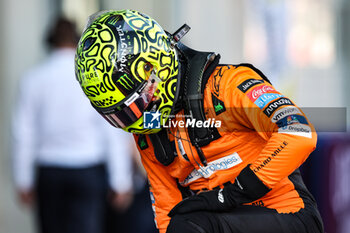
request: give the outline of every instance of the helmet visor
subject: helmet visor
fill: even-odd
[[[104,110],[102,109],[96,109],[109,123],[118,128],[124,128],[134,123],[142,117],[143,113],[154,99],[153,97],[158,85],[161,80],[152,72],[150,76],[147,81],[145,81],[144,87],[130,96],[129,98],[118,104],[118,106],[113,109]]]

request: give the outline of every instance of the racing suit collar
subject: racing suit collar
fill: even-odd
[[[202,94],[204,90],[204,87],[209,77],[218,63],[221,55],[210,52],[203,52],[194,50],[188,47],[182,43],[178,42],[175,47],[178,53],[179,75],[178,73],[177,80],[178,78],[177,84],[173,107],[171,113],[173,115],[177,113],[181,110],[185,108],[186,104],[186,93],[189,94],[186,86],[191,85],[195,83],[202,83],[201,87],[197,87],[199,91],[197,94]],[[202,60],[202,63],[197,61]]]

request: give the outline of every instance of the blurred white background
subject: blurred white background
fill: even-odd
[[[0,68],[1,72],[0,77],[0,184],[0,233],[32,233],[34,228],[30,212],[18,206],[12,184],[10,148],[10,119],[15,100],[17,84],[22,74],[32,66],[45,58],[47,51],[44,41],[47,27],[60,13],[77,22],[81,31],[88,16],[98,10],[127,8],[141,11],[151,16],[169,32],[173,32],[185,22],[192,28],[184,39],[185,43],[198,50],[214,51],[222,55],[221,63],[237,64],[242,63],[252,63],[266,74],[280,91],[291,97],[301,107],[349,107],[350,94],[348,90],[350,82],[347,74],[350,70],[350,1],[346,0],[218,0],[130,0],[126,1],[118,0],[1,0],[0,5]]]

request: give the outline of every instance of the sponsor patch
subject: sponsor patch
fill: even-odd
[[[127,106],[131,106],[129,105],[134,102],[139,96],[139,94],[138,93],[134,93],[131,97],[124,102]]]
[[[249,89],[254,86],[265,82],[263,80],[253,79],[248,79],[246,80],[236,87],[239,89],[244,93]]]
[[[272,160],[273,159],[288,145],[288,142],[287,141],[283,141],[281,145],[277,148],[275,149],[273,153],[272,152],[270,156],[269,156],[261,163],[257,167],[253,168],[253,170],[255,173],[259,171],[269,164]]]
[[[269,117],[281,106],[290,105],[294,106],[294,104],[287,98],[283,97],[276,100],[269,104],[264,110],[263,113]]]
[[[283,95],[274,93],[267,93],[262,95],[253,103],[255,104],[261,109],[262,109],[270,102],[275,99],[280,98],[278,97],[283,97]]]
[[[298,114],[302,114],[300,110],[297,108],[292,106],[288,106],[283,108],[282,108],[276,111],[271,119],[272,122],[275,123],[285,117],[291,115]]]
[[[221,170],[225,170],[233,167],[241,163],[243,161],[242,160],[239,155],[236,152],[232,154],[208,163],[208,165],[197,170],[195,169],[179,184],[183,185],[183,186],[193,182],[198,179],[204,177],[204,178],[208,178],[216,172],[216,171]]]
[[[248,98],[253,102],[254,102],[262,95],[266,93],[277,93],[277,92],[273,87],[265,85],[260,86],[256,87],[247,93]]]
[[[141,150],[144,150],[148,148],[149,147],[147,142],[146,137],[145,135],[139,135],[138,140],[138,144]]]
[[[278,129],[278,133],[281,133],[295,135],[304,137],[311,138],[312,136],[311,128],[307,125],[301,124],[292,124],[294,125],[289,125]]]
[[[218,115],[226,111],[226,109],[224,103],[224,102],[219,99],[214,95],[212,93],[212,101],[214,108],[215,114]]]
[[[303,124],[308,125],[308,123],[305,117],[300,115],[291,115],[283,118],[276,123],[280,129],[281,128],[289,125],[296,124]]]

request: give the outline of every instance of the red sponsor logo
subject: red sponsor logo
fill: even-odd
[[[253,89],[249,92],[247,94],[248,98],[252,101],[255,102],[255,100],[259,98],[262,95],[266,93],[278,93],[273,87],[265,85],[261,85],[263,86],[259,86]]]

